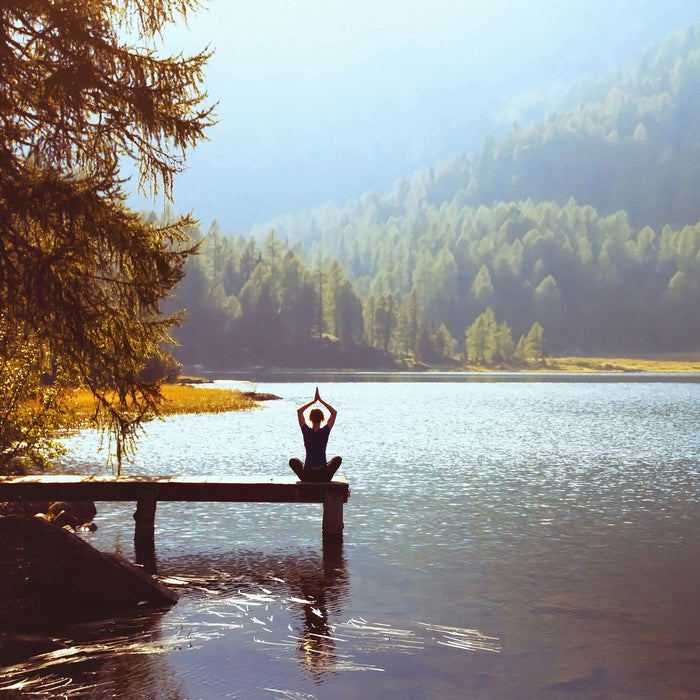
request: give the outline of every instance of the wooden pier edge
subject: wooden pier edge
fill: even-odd
[[[0,477],[0,502],[81,501],[136,501],[134,541],[142,546],[153,546],[155,535],[155,516],[158,501],[225,502],[321,503],[323,507],[322,534],[324,539],[342,539],[344,527],[343,506],[350,496],[349,485],[343,477],[336,477],[332,482],[301,482],[292,477],[271,477],[265,480],[230,476],[133,476],[129,477],[101,476],[37,475],[21,477]]]

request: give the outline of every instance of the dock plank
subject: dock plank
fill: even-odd
[[[0,477],[0,502],[105,501],[136,501],[135,524],[135,540],[153,542],[156,505],[160,501],[215,502],[323,503],[323,536],[341,537],[344,525],[342,516],[343,506],[349,499],[349,485],[342,476],[330,482],[300,482],[293,476],[273,476],[265,478],[233,475],[206,475],[134,476],[93,475],[89,476],[69,475],[34,475],[26,476]]]
[[[138,500],[139,496],[147,492],[158,501],[239,502],[280,502],[323,503],[326,493],[340,494],[346,503],[350,491],[347,482],[341,478],[331,482],[315,483],[302,483],[293,477],[275,476],[265,478],[232,475],[168,476],[135,476],[121,477],[106,475],[81,476],[67,475],[36,475],[16,477],[0,477],[0,501],[90,500],[103,501]]]

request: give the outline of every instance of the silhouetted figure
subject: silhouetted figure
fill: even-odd
[[[297,410],[298,419],[304,441],[306,456],[303,464],[299,458],[293,458],[289,460],[289,465],[301,481],[312,482],[321,482],[330,481],[342,462],[341,457],[335,456],[328,462],[326,458],[326,449],[330,432],[334,425],[337,415],[337,411],[320,397],[317,387],[314,399]],[[322,427],[325,417],[323,411],[316,407],[309,412],[310,427],[306,422],[304,412],[317,402],[323,405],[330,413],[327,423]]]

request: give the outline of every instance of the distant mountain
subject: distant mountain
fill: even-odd
[[[411,212],[421,203],[437,206],[454,201],[460,206],[475,206],[520,200],[553,201],[563,205],[572,197],[580,204],[590,204],[603,215],[624,210],[635,227],[649,225],[658,229],[666,224],[678,227],[700,221],[700,104],[700,24],[676,33],[663,43],[651,49],[625,71],[620,80],[608,86],[597,99],[582,102],[574,110],[552,114],[525,127],[514,126],[500,139],[491,138],[471,156],[463,155],[442,160],[433,167],[418,171],[410,180],[399,180],[390,194],[371,193],[344,208],[328,205],[314,210],[280,217],[254,228],[253,232],[263,236],[273,227],[280,237],[314,246],[323,238],[325,251],[332,256],[339,252],[333,241],[339,239],[341,228],[355,220],[370,219],[377,224]],[[565,100],[583,91],[579,84],[562,93]]]
[[[674,31],[700,20],[700,0],[667,3],[656,0],[588,0],[580,4],[557,0],[495,1],[488,21],[465,22],[463,27],[447,27],[443,40],[422,41],[420,26],[398,37],[373,37],[366,52],[340,56],[329,47],[329,66],[319,65],[311,70],[289,63],[265,74],[242,62],[225,27],[210,39],[217,52],[207,73],[207,87],[213,100],[219,100],[219,124],[210,132],[211,142],[201,145],[190,158],[188,170],[176,180],[175,199],[179,211],[190,211],[206,225],[216,218],[228,233],[238,233],[283,214],[332,202],[341,206],[369,192],[391,192],[395,181],[450,156],[470,155],[482,147],[487,134],[499,140],[516,121],[521,129],[555,111],[560,114],[595,97],[601,79],[606,86],[643,50]],[[153,208],[152,203],[136,200],[136,208]]]

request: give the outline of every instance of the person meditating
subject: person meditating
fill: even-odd
[[[330,481],[342,462],[342,458],[338,456],[333,457],[330,461],[326,461],[326,448],[330,432],[335,422],[337,411],[320,397],[317,387],[314,399],[297,410],[298,421],[302,432],[306,453],[305,461],[295,458],[289,459],[289,465],[301,481],[310,482],[321,482]],[[326,426],[320,427],[326,417],[321,409],[317,408],[312,409],[309,413],[310,426],[305,422],[304,413],[309,407],[318,402],[323,405],[330,413]]]

